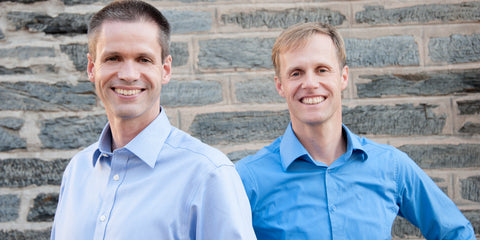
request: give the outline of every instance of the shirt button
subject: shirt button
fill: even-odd
[[[113,176],[113,180],[116,181],[120,180],[119,179],[119,175],[117,174]]]
[[[104,215],[103,214],[100,218],[100,221],[104,222],[106,220],[106,216]]]

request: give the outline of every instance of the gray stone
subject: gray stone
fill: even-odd
[[[73,149],[85,147],[97,141],[99,136],[107,121],[105,114],[100,116],[91,116],[83,118],[75,117],[63,117],[54,119],[44,120],[40,122],[41,130],[39,137],[43,144],[43,148],[54,149]]]
[[[59,195],[57,193],[53,194],[49,194],[41,193],[34,200],[34,204],[32,208],[30,208],[27,218],[27,222],[52,222],[54,218],[55,212],[57,206],[58,200]]]
[[[460,35],[454,34],[449,37],[443,38],[431,38],[428,44],[429,55],[432,60],[438,62],[457,63],[461,63],[476,62],[480,61],[480,34],[464,35]]]
[[[359,106],[352,108],[343,107],[343,123],[349,127],[353,132],[361,135],[364,134],[384,135],[401,136],[424,135],[436,135],[441,134],[446,121],[446,114],[437,115],[432,111],[436,106],[425,104],[421,104],[417,106],[410,104],[398,104],[394,106],[382,105],[375,105]]]
[[[355,14],[355,19],[357,23],[365,23],[374,25],[379,24],[386,24],[390,25],[392,24],[415,23],[444,22],[471,21],[475,22],[480,20],[480,3],[476,2],[470,2],[472,3],[448,4],[441,4],[419,5],[401,8],[385,9],[384,6],[364,6],[365,10]]]
[[[387,36],[385,37],[380,37],[373,39],[353,39],[355,38],[345,39],[345,44],[347,55],[347,64],[351,67],[374,67],[397,66],[419,66],[419,52],[417,43],[415,41],[414,37],[410,36]]]
[[[236,162],[247,156],[255,154],[258,150],[240,150],[242,151],[237,151],[229,153],[227,155],[230,160],[235,163]]]
[[[241,68],[252,69],[268,69],[272,68],[271,57],[271,50],[274,43],[275,39],[271,38],[263,39],[265,38],[247,38],[243,39],[220,39],[204,40],[199,42],[200,50],[198,58],[198,64],[200,68],[205,69],[217,68],[220,69]]]
[[[106,0],[62,0],[62,1],[66,6],[70,6],[82,4],[90,4],[98,2],[106,2]]]
[[[246,29],[262,27],[273,28],[282,28],[284,29],[297,23],[304,22],[318,22],[327,23],[333,25],[342,25],[346,18],[344,15],[337,11],[333,11],[329,9],[317,8],[304,9],[300,8],[292,8],[279,11],[268,10],[264,9],[253,12],[240,12],[228,14],[224,14],[220,17],[223,24],[232,24],[239,25],[243,28]]]
[[[0,195],[0,222],[5,222],[14,221],[18,218],[19,214],[20,199],[17,195],[9,194],[7,195]]]
[[[51,230],[49,229],[45,229],[47,230],[26,230],[22,231],[18,230],[0,230],[0,239],[5,240],[49,240],[50,238],[50,234]]]
[[[210,31],[212,23],[213,15],[209,12],[186,11],[172,10],[166,10],[161,12],[168,20],[171,25],[172,34],[180,34],[198,32],[206,32]]]
[[[198,106],[212,104],[216,103],[221,102],[223,98],[222,93],[222,87],[220,83],[215,81],[171,81],[162,87],[161,100],[161,104],[165,106],[171,107],[188,106]]]
[[[465,144],[453,145],[447,144],[443,145],[431,144],[426,145],[403,145],[398,148],[406,153],[423,169],[437,169],[460,168],[475,168],[480,167],[480,144]]]
[[[172,58],[172,66],[175,67],[183,66],[187,64],[189,56],[188,45],[186,42],[173,42],[170,47],[170,51]]]
[[[0,28],[0,40],[4,39],[5,37],[5,36],[2,30]]]
[[[9,2],[20,3],[29,4],[37,2],[43,2],[48,0],[0,0],[0,2]]]
[[[463,101],[459,101],[457,102],[458,108],[460,112],[460,115],[470,115],[479,114],[480,112],[480,100],[467,100]]]
[[[480,210],[464,210],[466,211],[462,211],[462,212],[466,218],[470,221],[471,224],[474,229],[475,233],[477,236],[480,235]]]
[[[27,143],[26,145],[26,140],[19,136],[19,131],[21,127],[25,124],[23,119],[13,118],[0,118],[0,151],[7,151],[15,149],[26,149]]]
[[[0,58],[9,58],[7,59],[15,58],[21,60],[27,60],[31,58],[42,57],[55,57],[55,52],[54,48],[48,47],[31,47],[25,46],[27,47],[18,47],[11,49],[0,49]]]
[[[61,13],[56,17],[52,17],[48,15],[43,13],[29,12],[21,12],[16,11],[12,12],[8,12],[7,17],[8,21],[18,30],[24,29],[29,31],[38,32],[44,32],[48,34],[86,34],[88,29],[88,24],[92,14],[84,14],[86,15],[67,13]]]
[[[68,160],[64,159],[58,159],[50,161],[44,161],[39,159],[29,158],[24,159],[8,159],[0,160],[0,187],[8,187],[12,188],[17,187],[26,187],[32,185],[40,186],[45,185],[60,185],[64,169],[68,163]]]
[[[273,78],[260,78],[247,81],[237,82],[235,84],[235,94],[238,101],[242,103],[276,103],[285,102],[285,99],[280,96],[277,92],[275,87],[275,83]]]
[[[29,68],[25,67],[21,67],[7,68],[3,66],[0,66],[0,75],[7,75],[24,74],[31,74],[32,72],[33,71]]]
[[[366,98],[387,96],[404,95],[426,96],[437,95],[445,95],[457,93],[474,92],[480,92],[480,69],[474,69],[470,70],[458,70],[420,73],[412,74],[398,74],[376,75],[362,75],[359,77],[366,79],[370,79],[372,82],[357,84],[357,93],[360,98]]]
[[[473,201],[478,202],[480,202],[480,176],[472,176],[465,179],[461,179],[461,192],[462,198]],[[477,159],[479,159],[478,156]]]
[[[480,123],[478,123],[466,122],[459,130],[460,133],[473,134],[480,134]]]
[[[69,59],[73,61],[76,70],[81,71],[85,71],[87,68],[88,60],[87,56],[88,52],[88,45],[86,44],[69,44],[67,45],[60,45],[60,48],[62,52],[66,53],[69,57]]]
[[[90,110],[97,104],[92,82],[83,81],[85,82],[80,82],[76,85],[72,85],[64,82],[57,83],[50,85],[51,84],[32,82],[0,82],[0,106],[0,110],[16,110],[39,111],[67,111]]]
[[[208,144],[234,144],[245,143],[253,141],[274,139],[283,134],[290,120],[288,111],[280,111],[276,112],[268,111],[260,112],[262,111],[251,111],[247,112],[220,112],[204,114],[200,114],[195,117],[193,122],[189,129],[192,135],[200,139]]]
[[[15,75],[30,74],[51,73],[56,73],[58,72],[55,66],[50,64],[41,64],[39,65],[35,65],[28,67],[20,67],[8,68],[1,66],[0,67],[0,75]]]
[[[410,237],[422,238],[423,236],[420,230],[403,217],[397,216],[393,224],[392,229],[392,234],[391,232],[392,237],[401,238],[412,238]]]

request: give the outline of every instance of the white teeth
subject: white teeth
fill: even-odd
[[[300,101],[302,101],[302,103],[311,105],[316,104],[318,104],[324,101],[326,99],[322,97],[310,97],[308,98],[304,98]]]
[[[122,95],[129,96],[137,94],[141,92],[141,90],[139,89],[132,90],[120,89],[115,89],[115,92]]]

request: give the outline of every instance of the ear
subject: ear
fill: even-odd
[[[347,65],[345,65],[342,70],[341,81],[341,90],[345,90],[346,89],[348,85],[349,73],[349,69]]]
[[[162,80],[161,85],[166,84],[170,81],[171,77],[172,62],[172,58],[170,54],[165,60],[162,66],[163,70],[162,76]]]
[[[275,79],[275,83],[276,89],[278,93],[281,97],[285,98],[285,94],[283,88],[283,84],[282,86],[281,80],[276,74],[274,78]]]
[[[89,52],[87,55],[88,60],[87,71],[87,72],[89,80],[94,83],[95,82],[95,78],[94,73],[95,69],[94,64],[94,60],[90,54]]]

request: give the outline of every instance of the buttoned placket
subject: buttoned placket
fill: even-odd
[[[112,157],[110,172],[107,185],[103,194],[103,201],[99,210],[98,214],[97,221],[94,238],[98,240],[105,239],[107,232],[107,227],[110,220],[112,211],[115,205],[115,201],[117,198],[117,192],[123,181],[124,175],[125,177],[128,158],[127,154],[120,149],[120,150],[114,152],[113,157],[106,154],[101,155],[105,158]]]
[[[345,239],[343,228],[344,228],[342,221],[339,221],[336,204],[338,201],[339,193],[338,186],[333,177],[332,177],[335,173],[335,169],[327,168],[325,174],[325,184],[327,200],[328,215],[330,220],[331,228],[332,239]]]

